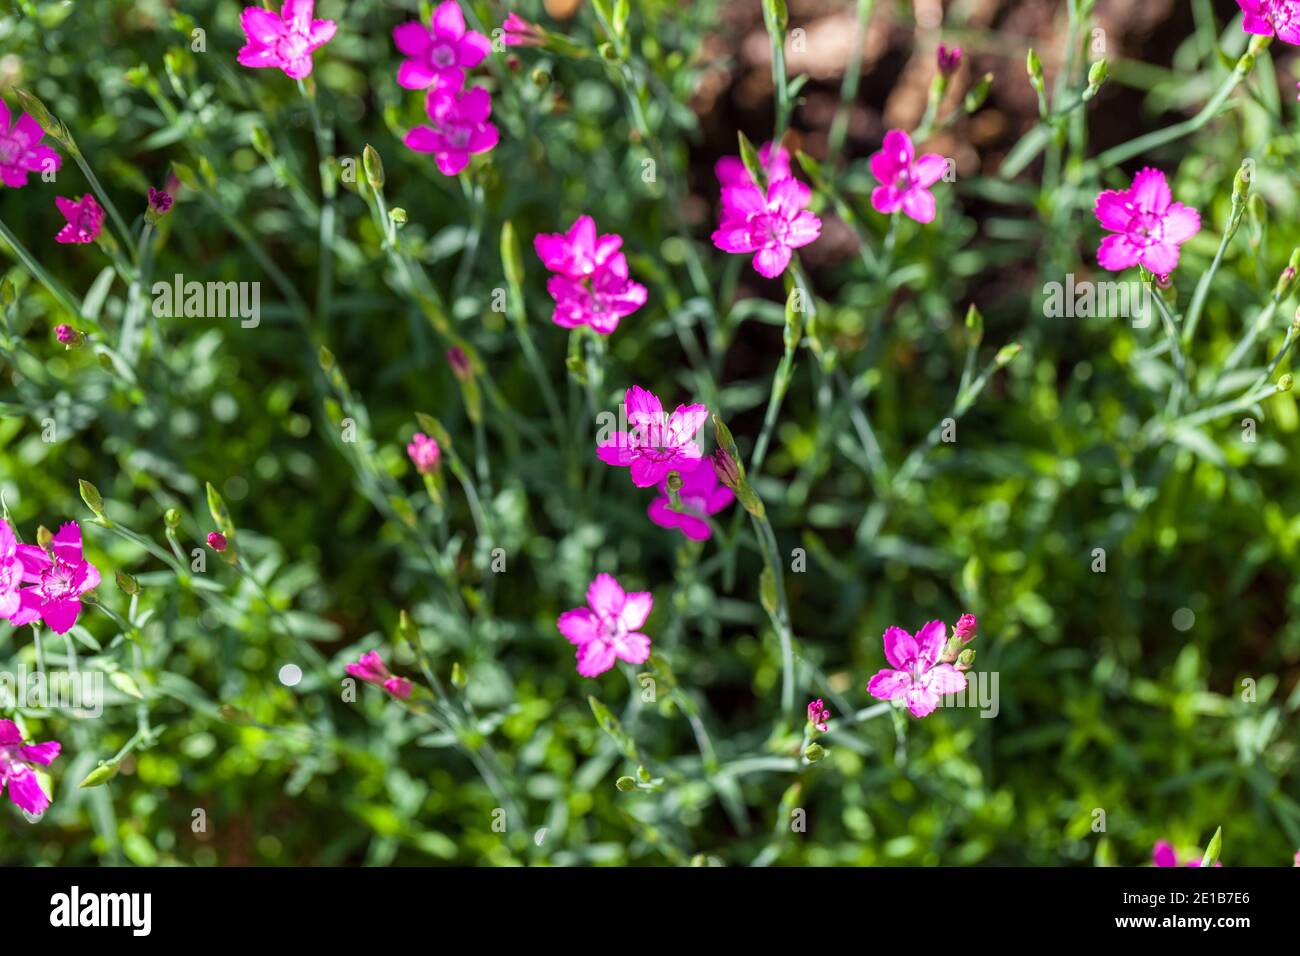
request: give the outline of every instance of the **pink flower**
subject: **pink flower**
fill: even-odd
[[[1276,35],[1283,42],[1294,45],[1300,45],[1300,2],[1296,0],[1236,0],[1243,13],[1242,29],[1247,33],[1268,36]]]
[[[734,492],[720,483],[714,468],[707,463],[701,463],[689,471],[681,474],[682,482],[679,492],[680,504],[688,513],[672,510],[666,477],[660,484],[660,495],[650,503],[648,513],[651,520],[660,527],[679,530],[688,538],[699,541],[709,540],[712,532],[707,517],[717,513],[730,505],[735,498]]]
[[[1176,867],[1180,865],[1172,845],[1166,841],[1162,840],[1156,843],[1153,849],[1153,862],[1156,867]],[[1201,867],[1201,859],[1192,859],[1182,863],[1181,866],[1188,867]],[[1222,867],[1222,861],[1216,861],[1215,866]]]
[[[955,636],[959,638],[963,643],[969,643],[974,636],[977,628],[977,619],[973,614],[965,613],[961,615],[954,627]]]
[[[37,779],[33,764],[48,766],[60,755],[61,745],[58,741],[26,745],[16,724],[8,719],[0,719],[0,794],[8,786],[10,800],[20,808],[34,815],[43,813],[50,803],[50,799],[42,789]]]
[[[474,87],[457,94],[435,86],[429,93],[426,103],[426,112],[434,125],[413,127],[404,138],[405,146],[416,151],[433,153],[438,170],[448,177],[457,174],[468,165],[470,155],[491,150],[498,143],[498,130],[488,119],[491,112],[491,98],[486,88]]]
[[[534,248],[545,266],[557,274],[550,279],[547,288],[556,303],[551,319],[554,323],[567,329],[585,325],[602,334],[610,334],[616,329],[621,319],[640,308],[647,300],[647,289],[630,279],[627,258],[621,251],[622,237],[616,234],[598,235],[593,218],[582,214],[565,234],[539,234],[534,239]]]
[[[241,65],[252,68],[279,68],[292,79],[303,79],[313,71],[312,53],[334,37],[337,27],[333,21],[312,19],[314,0],[285,0],[279,17],[262,7],[246,7],[241,16],[241,24],[248,41],[238,54],[237,60]]]
[[[949,47],[941,42],[937,47],[936,60],[937,67],[941,75],[950,76],[959,69],[963,55],[963,50],[960,46]]]
[[[147,193],[148,210],[156,216],[160,216],[166,213],[171,209],[174,200],[172,195],[164,190],[160,190],[150,186]]]
[[[506,46],[541,46],[545,44],[546,37],[544,29],[522,18],[514,12],[509,12],[502,25],[503,41]]]
[[[825,706],[822,699],[816,699],[808,704],[807,710],[808,722],[817,730],[822,733],[827,733],[829,729],[828,721],[831,715],[829,710]]]
[[[439,469],[441,454],[440,448],[436,440],[422,433],[417,432],[413,436],[411,441],[407,446],[408,455],[420,474],[431,474]]]
[[[19,544],[16,552],[23,565],[23,580],[35,584],[20,591],[20,608],[10,616],[13,627],[21,627],[39,619],[57,633],[65,633],[75,624],[81,609],[80,596],[97,586],[101,580],[98,570],[84,559],[80,528],[74,521],[63,525],[54,536],[49,553],[37,546]]]
[[[6,521],[0,518],[0,618],[8,619],[20,608],[19,587],[23,579],[23,565],[17,553],[17,539],[12,529]]]
[[[80,201],[55,196],[55,204],[68,222],[56,235],[56,241],[63,244],[93,242],[101,232],[105,212],[92,195],[86,193]]]
[[[904,700],[914,717],[925,717],[938,707],[942,696],[959,692],[966,687],[966,677],[950,664],[940,662],[946,642],[946,628],[943,622],[935,620],[924,625],[915,637],[899,627],[888,627],[883,636],[885,656],[894,669],[883,669],[870,679],[867,690],[872,696],[882,700]]]
[[[669,417],[664,413],[660,399],[651,392],[634,385],[624,394],[628,422],[633,428],[627,432],[616,432],[596,449],[598,457],[607,464],[619,467],[629,467],[632,480],[638,487],[651,487],[666,477],[669,472],[675,470],[683,474],[698,466],[703,456],[703,451],[693,439],[709,415],[704,405],[679,405]]]
[[[768,141],[759,150],[759,162],[769,183],[780,180],[792,178],[790,155],[785,148]],[[747,186],[758,188],[741,158],[737,156],[727,156],[718,160],[715,166],[715,173],[722,188]]]
[[[222,553],[228,548],[228,540],[226,536],[219,532],[213,531],[208,534],[206,539],[209,547],[215,552]]]
[[[605,267],[619,255],[623,240],[619,234],[597,235],[594,220],[587,214],[579,217],[565,234],[538,234],[534,239],[534,248],[546,268],[555,273],[575,279],[588,278]]]
[[[346,670],[348,674],[363,681],[379,686],[395,697],[406,701],[412,694],[412,684],[410,680],[392,675],[380,656],[375,650],[362,655],[358,662],[346,664]]]
[[[465,71],[477,67],[491,50],[490,41],[483,34],[467,29],[460,5],[454,0],[447,0],[434,9],[430,28],[413,21],[394,27],[393,37],[398,50],[406,56],[398,70],[397,81],[402,87],[415,90],[439,86],[451,91],[460,89],[464,84]]]
[[[654,602],[650,592],[626,593],[611,574],[600,573],[591,583],[587,592],[587,606],[567,611],[558,618],[557,627],[569,642],[576,645],[577,671],[581,676],[594,677],[610,669],[617,658],[632,664],[643,664],[650,655],[650,638],[637,630],[645,623]]]
[[[942,178],[948,165],[943,157],[932,153],[916,158],[912,140],[906,132],[892,129],[885,135],[881,150],[870,157],[869,163],[872,173],[881,184],[873,190],[871,200],[874,210],[884,214],[892,214],[901,209],[908,217],[922,224],[933,222],[936,214],[936,201],[928,189]]]
[[[791,177],[769,183],[766,197],[753,185],[725,187],[722,192],[722,219],[712,238],[715,246],[725,252],[741,254],[754,252],[753,266],[762,275],[770,279],[781,275],[789,264],[793,250],[815,241],[820,236],[821,220],[805,208],[810,198],[809,188]]]
[[[1119,235],[1106,236],[1098,250],[1098,263],[1107,270],[1118,271],[1140,264],[1156,275],[1168,275],[1179,262],[1179,246],[1200,230],[1200,217],[1195,209],[1173,201],[1164,173],[1156,169],[1144,168],[1136,176],[1130,189],[1123,191],[1108,190],[1100,193],[1095,201],[1095,214],[1103,228]]]
[[[9,187],[18,188],[26,185],[28,173],[59,169],[61,158],[52,147],[38,143],[44,137],[44,130],[29,114],[24,113],[11,125],[11,115],[7,104],[0,98],[0,182]]]

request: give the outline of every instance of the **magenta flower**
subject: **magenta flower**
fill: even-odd
[[[20,607],[19,587],[23,579],[23,565],[17,553],[17,539],[12,529],[6,521],[0,518],[0,618],[9,619]]]
[[[557,274],[550,279],[547,288],[556,303],[551,319],[554,323],[567,329],[585,325],[602,334],[610,334],[616,329],[621,319],[635,311],[647,301],[647,289],[630,279],[626,256],[620,251],[623,240],[618,234],[598,235],[594,221],[589,215],[581,215],[565,234],[539,234],[534,239],[534,248],[545,266]]]
[[[680,530],[685,537],[699,541],[709,540],[712,532],[707,517],[724,509],[736,499],[733,491],[720,483],[714,468],[703,462],[687,472],[681,473],[682,483],[678,493],[681,505],[687,512],[672,510],[666,477],[660,484],[660,495],[649,504],[648,513],[651,520],[660,527]]]
[[[1242,29],[1247,33],[1268,36],[1276,35],[1281,41],[1293,45],[1300,45],[1300,0],[1236,0],[1243,13]]]
[[[1100,193],[1095,201],[1095,214],[1103,228],[1117,234],[1105,237],[1098,250],[1098,263],[1107,270],[1118,271],[1140,264],[1156,275],[1169,275],[1178,264],[1181,244],[1194,236],[1200,229],[1200,214],[1193,208],[1174,202],[1164,174],[1156,169],[1144,168],[1135,176],[1131,188],[1123,191],[1107,190]]]
[[[822,699],[816,699],[808,704],[807,711],[808,721],[818,732],[827,733],[829,729],[828,721],[831,715],[829,710],[825,706]]]
[[[446,0],[433,11],[430,28],[416,21],[401,24],[393,29],[393,37],[398,50],[406,56],[398,70],[397,81],[404,88],[415,90],[436,86],[453,92],[463,87],[465,71],[478,66],[491,50],[490,41],[483,34],[467,29],[461,8],[455,0]]]
[[[936,54],[936,65],[941,75],[950,76],[959,69],[963,55],[963,49],[958,46],[950,47],[940,42]]]
[[[349,675],[382,688],[390,694],[402,700],[407,700],[411,695],[413,686],[410,680],[392,675],[377,651],[371,651],[362,655],[358,662],[346,664],[346,670]]]
[[[418,432],[413,435],[411,442],[407,446],[408,455],[420,474],[431,474],[439,469],[441,454],[440,448],[436,440],[422,433]]]
[[[722,192],[722,219],[712,238],[715,246],[726,252],[740,254],[755,253],[753,264],[756,271],[770,279],[782,274],[790,262],[793,250],[815,241],[820,236],[821,220],[805,208],[810,198],[810,189],[796,180],[787,178],[770,182],[766,197],[752,185],[725,187]]]
[[[644,625],[653,605],[652,595],[648,592],[625,593],[613,576],[601,572],[591,583],[587,592],[587,606],[567,611],[557,619],[557,629],[576,647],[577,671],[581,676],[595,677],[610,669],[618,659],[635,664],[645,663],[650,654],[650,638],[637,630]]]
[[[8,785],[10,799],[15,805],[33,815],[42,814],[50,804],[50,799],[40,787],[33,764],[48,766],[60,755],[61,745],[58,741],[26,745],[16,724],[9,719],[0,719],[0,795]]]
[[[917,158],[911,138],[905,131],[891,130],[885,134],[881,150],[870,157],[869,163],[872,173],[881,184],[873,190],[871,200],[874,210],[884,214],[891,214],[901,210],[909,217],[922,224],[933,222],[936,214],[936,201],[928,189],[942,178],[947,166],[943,156],[931,153]]]
[[[503,41],[505,46],[541,46],[545,44],[546,38],[545,30],[523,18],[513,12],[509,12],[502,25]]]
[[[767,142],[759,150],[759,161],[768,183],[792,178],[790,155],[784,147]],[[727,156],[718,160],[715,166],[715,173],[722,188],[747,186],[758,188],[741,158],[737,156]]]
[[[470,155],[491,150],[498,143],[498,130],[488,119],[491,112],[490,95],[484,87],[473,87],[458,94],[435,87],[429,93],[426,103],[426,111],[433,125],[415,127],[408,132],[404,140],[405,146],[416,151],[433,153],[438,170],[448,177],[457,174],[468,165]]]
[[[278,68],[293,80],[303,79],[313,71],[312,53],[334,37],[337,27],[334,21],[313,19],[314,0],[285,0],[279,16],[261,7],[247,7],[241,15],[241,25],[248,41],[238,54],[237,60],[241,65],[252,68]]]
[[[220,553],[226,551],[228,546],[228,539],[222,532],[213,531],[208,534],[206,539],[209,547],[215,552]]]
[[[55,201],[57,207],[68,222],[56,235],[56,241],[64,244],[93,242],[101,232],[105,214],[104,210],[91,194],[86,194],[78,201],[56,196]]]
[[[166,213],[171,209],[174,200],[172,195],[165,190],[160,190],[150,186],[147,193],[148,210],[157,217]]]
[[[625,393],[625,406],[631,430],[615,432],[608,440],[598,445],[597,454],[601,461],[613,466],[630,468],[631,480],[639,487],[651,487],[666,477],[669,472],[675,470],[683,474],[697,467],[702,459],[703,451],[693,439],[708,417],[708,410],[701,404],[679,405],[669,417],[664,413],[660,399],[651,392],[634,385]]]
[[[871,695],[881,700],[904,701],[914,717],[925,717],[938,707],[942,696],[964,690],[967,678],[950,664],[941,661],[946,642],[946,628],[943,622],[935,620],[925,624],[915,636],[898,627],[888,627],[883,636],[885,656],[894,669],[883,669],[870,679],[867,690]]]
[[[977,629],[977,618],[973,614],[965,613],[961,615],[954,627],[954,635],[964,643],[969,643],[974,636]]]
[[[17,545],[17,554],[23,565],[23,580],[35,584],[20,591],[20,608],[9,617],[15,628],[32,623],[39,619],[57,633],[66,633],[75,624],[81,609],[80,596],[96,587],[100,581],[99,571],[83,558],[81,530],[75,521],[63,525],[54,536],[48,553],[37,545]]]
[[[9,187],[18,188],[26,186],[28,173],[59,169],[61,158],[52,147],[39,144],[45,133],[38,123],[28,113],[22,113],[16,122],[11,123],[11,115],[7,104],[0,98],[0,182]]]
[[[598,235],[594,221],[589,215],[581,215],[565,234],[538,234],[534,239],[534,248],[546,268],[555,273],[575,279],[589,278],[612,262],[619,253],[623,240],[619,234]]]
[[[1175,867],[1180,866],[1177,856],[1172,846],[1169,842],[1162,840],[1156,843],[1153,849],[1153,862],[1156,867]],[[1192,859],[1181,863],[1182,867],[1201,867],[1201,859]],[[1222,867],[1221,861],[1216,861],[1215,866]]]

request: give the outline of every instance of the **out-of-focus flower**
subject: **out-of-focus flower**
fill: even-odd
[[[64,244],[93,242],[101,232],[105,214],[104,210],[91,194],[85,194],[80,201],[55,196],[56,206],[68,222],[56,235],[56,241]]]
[[[172,207],[174,200],[172,195],[165,190],[160,190],[150,186],[148,190],[148,210],[156,219],[167,213]]]
[[[375,650],[362,655],[358,662],[346,664],[346,670],[349,675],[382,688],[393,696],[403,700],[410,699],[413,685],[409,679],[395,676],[391,673],[380,656]]]
[[[0,180],[6,187],[19,188],[27,184],[28,173],[57,170],[61,164],[61,158],[51,146],[40,144],[45,132],[36,120],[24,111],[11,126],[11,115],[7,104],[0,98]]]
[[[1236,0],[1243,13],[1242,29],[1247,33],[1268,36],[1276,36],[1285,43],[1293,45],[1300,45],[1300,2],[1296,0]]]
[[[632,480],[638,487],[652,487],[674,470],[684,474],[697,466],[703,457],[702,449],[693,439],[708,417],[708,410],[701,404],[679,405],[669,417],[664,413],[660,399],[649,391],[633,384],[624,395],[630,432],[616,432],[596,449],[598,457],[607,464],[619,467],[629,467]]]
[[[75,624],[81,609],[80,597],[100,584],[100,572],[84,559],[81,532],[77,522],[63,524],[52,539],[50,553],[35,545],[17,545],[17,554],[23,565],[23,580],[33,585],[20,590],[20,608],[9,617],[14,628],[26,625],[39,619],[57,633],[66,633]]]
[[[463,87],[465,71],[478,66],[491,50],[490,40],[482,34],[467,29],[461,8],[455,0],[446,0],[433,11],[430,27],[416,21],[404,23],[394,28],[393,37],[398,50],[407,57],[399,67],[397,78],[398,84],[408,89],[424,89],[434,86],[453,92]]]
[[[951,77],[960,67],[963,55],[963,49],[959,46],[950,47],[940,42],[937,49],[936,58],[937,68],[942,75]]]
[[[939,706],[942,696],[959,692],[965,688],[967,679],[949,663],[941,661],[946,641],[946,625],[937,620],[925,624],[915,636],[898,627],[888,627],[883,636],[885,656],[894,669],[882,669],[868,682],[868,693],[880,700],[903,700],[915,717],[926,717]]]
[[[1180,864],[1174,849],[1169,842],[1162,840],[1156,843],[1153,849],[1153,862],[1156,867],[1175,867],[1179,866],[1190,867],[1201,867],[1201,859],[1190,859]],[[1219,860],[1214,864],[1217,868],[1223,866]]]
[[[411,441],[407,446],[408,455],[420,474],[430,474],[436,472],[440,465],[441,451],[436,439],[417,431],[413,436]]]
[[[789,152],[783,147],[768,142],[761,147],[758,154],[760,164],[768,183],[792,178],[790,158]],[[715,173],[722,188],[750,186],[758,188],[741,158],[737,156],[728,156],[720,158],[715,165]]]
[[[1195,209],[1174,201],[1164,173],[1153,168],[1144,168],[1137,174],[1128,190],[1105,190],[1097,196],[1094,213],[1103,228],[1117,234],[1105,237],[1098,250],[1098,263],[1107,270],[1118,271],[1140,264],[1156,275],[1168,275],[1178,264],[1181,244],[1193,237],[1200,230],[1200,216]]]
[[[591,582],[587,592],[587,606],[567,611],[558,618],[557,627],[566,639],[576,646],[577,670],[581,676],[594,677],[610,669],[617,658],[636,665],[643,663],[649,658],[651,639],[639,630],[644,624],[654,604],[650,592],[626,593],[612,575],[601,573]]]
[[[503,43],[507,46],[542,46],[546,39],[545,31],[537,25],[526,20],[513,12],[509,12],[501,27]]]
[[[33,815],[43,813],[50,804],[50,799],[42,789],[37,779],[34,764],[49,766],[61,753],[61,744],[56,741],[34,744],[24,744],[23,736],[14,722],[7,719],[0,719],[0,794],[8,787],[10,800],[20,808]]]
[[[496,126],[490,122],[491,100],[488,91],[482,87],[473,87],[457,94],[435,86],[428,95],[425,109],[433,125],[413,127],[406,135],[404,142],[407,147],[415,151],[433,153],[438,170],[448,176],[455,175],[467,166],[471,155],[491,150],[497,145],[499,136]]]
[[[83,337],[80,333],[70,326],[66,324],[59,324],[54,330],[56,339],[61,343],[70,348],[74,347],[80,343]]]
[[[906,131],[892,130],[885,134],[881,150],[870,157],[869,163],[872,173],[881,185],[873,190],[871,200],[874,210],[884,214],[891,214],[901,210],[909,217],[922,224],[933,222],[936,214],[936,201],[928,189],[942,178],[947,167],[946,160],[940,155],[931,153],[916,157],[913,143]]]
[[[754,253],[753,264],[756,271],[770,279],[782,274],[790,262],[793,251],[814,241],[820,236],[822,221],[805,207],[811,197],[808,188],[796,180],[788,178],[770,182],[766,196],[752,185],[725,187],[722,192],[722,217],[718,228],[712,235],[713,245],[726,252],[738,254]]]
[[[292,79],[303,79],[313,71],[312,53],[335,36],[338,24],[329,20],[313,19],[314,0],[285,0],[279,16],[261,7],[245,7],[240,21],[248,43],[238,52],[237,60],[241,65],[252,68],[279,68]]]
[[[220,553],[225,551],[228,546],[228,540],[226,536],[220,532],[214,531],[208,534],[206,539],[209,547],[214,551]]]
[[[660,495],[649,504],[648,513],[651,520],[660,527],[679,530],[685,537],[699,541],[709,540],[712,532],[707,517],[720,512],[735,500],[735,492],[720,483],[714,468],[702,462],[691,470],[681,474],[682,481],[678,493],[680,503],[685,512],[672,509],[667,477],[660,484]]]
[[[454,374],[462,381],[466,380],[472,376],[472,367],[468,357],[464,350],[458,346],[454,346],[446,351],[445,357]]]
[[[808,722],[820,733],[827,733],[829,729],[830,712],[825,706],[821,698],[809,702],[807,709]]]

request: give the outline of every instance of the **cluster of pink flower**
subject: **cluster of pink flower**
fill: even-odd
[[[1236,0],[1243,13],[1242,27],[1246,33],[1264,36],[1273,36],[1290,45],[1300,46],[1300,0]],[[1300,100],[1300,83],[1297,83],[1297,99]]]
[[[75,522],[64,524],[51,538],[48,550],[35,545],[20,544],[8,523],[0,518],[0,616],[16,627],[40,621],[57,633],[66,633],[75,624],[81,609],[80,597],[100,583],[100,573],[83,557],[81,529]]]
[[[645,287],[631,280],[626,256],[621,250],[623,238],[616,234],[598,235],[594,221],[589,215],[581,215],[565,234],[538,234],[534,240],[535,250],[546,268],[555,274],[547,282],[547,289],[556,302],[551,321],[564,328],[588,326],[600,334],[610,335],[622,319],[646,303],[647,293]]]
[[[496,126],[490,122],[491,99],[487,89],[479,86],[465,87],[467,71],[479,66],[491,50],[491,43],[483,34],[467,29],[462,11],[456,0],[446,0],[433,11],[430,27],[418,22],[403,23],[394,29],[393,36],[397,48],[406,58],[399,67],[397,81],[404,88],[414,90],[427,89],[426,110],[431,124],[413,127],[404,138],[405,145],[414,151],[432,153],[439,172],[449,176],[455,175],[467,166],[471,155],[489,151],[497,145],[499,135]]]

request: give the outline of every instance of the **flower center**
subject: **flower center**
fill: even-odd
[[[628,631],[626,626],[619,616],[601,615],[600,620],[600,631],[602,639],[608,643],[622,641],[626,636]]]
[[[1140,247],[1145,248],[1162,242],[1164,233],[1163,220],[1153,213],[1137,211],[1133,214],[1129,221],[1126,233],[1131,242]]]
[[[39,587],[39,591],[45,604],[58,603],[76,597],[75,573],[73,568],[56,557],[51,565],[43,571]]]
[[[309,52],[310,46],[307,37],[300,33],[292,32],[283,36],[277,43],[277,52],[284,61],[291,61],[300,58]]]
[[[450,46],[446,44],[438,44],[430,48],[429,58],[432,64],[437,67],[442,68],[446,68],[454,65],[456,61],[456,54],[454,49]]]
[[[1291,26],[1296,17],[1296,11],[1292,4],[1292,0],[1265,0],[1262,11],[1264,17],[1277,31]]]

